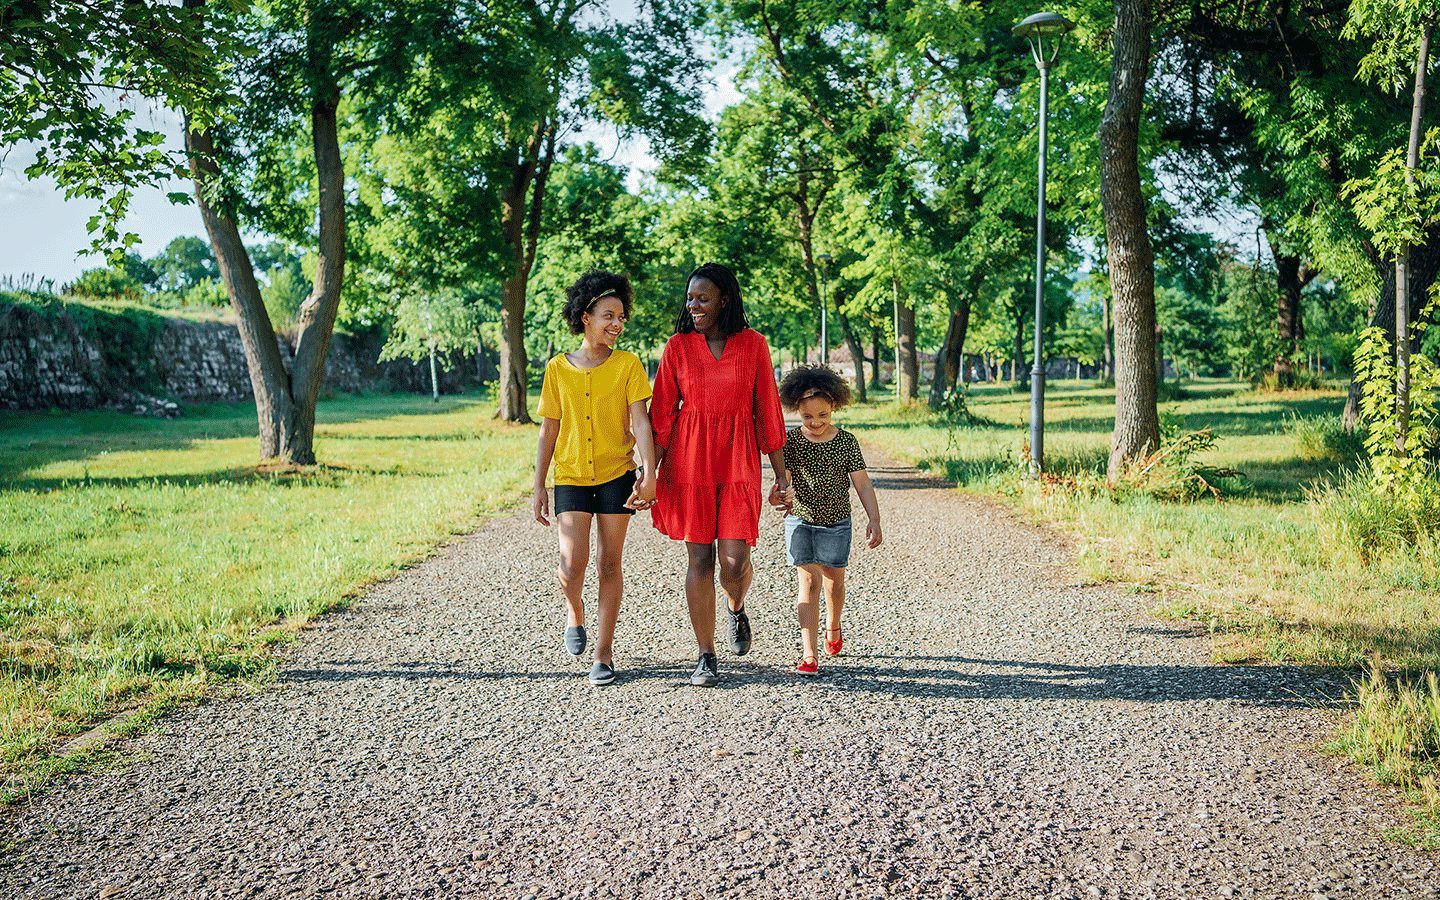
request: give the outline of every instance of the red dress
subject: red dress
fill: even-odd
[[[752,546],[756,543],[761,507],[761,456],[782,449],[786,435],[768,344],[761,334],[749,328],[729,336],[720,360],[713,358],[704,333],[676,333],[667,343],[659,364],[650,411],[656,445],[666,450],[657,483],[657,498],[651,514],[655,528],[672,539],[704,544],[720,539],[742,539]]]

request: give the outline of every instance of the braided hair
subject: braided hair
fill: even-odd
[[[737,278],[729,268],[719,263],[705,263],[690,273],[685,282],[687,292],[689,283],[696,278],[707,280],[714,284],[726,301],[718,320],[720,329],[725,335],[736,334],[748,327]],[[693,321],[682,301],[675,328],[675,333],[690,333],[694,331]]]

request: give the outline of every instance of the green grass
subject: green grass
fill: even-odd
[[[1153,595],[1156,614],[1197,620],[1211,628],[1216,661],[1284,663],[1356,669],[1353,718],[1393,723],[1362,730],[1345,747],[1365,747],[1368,737],[1396,731],[1393,721],[1440,716],[1440,703],[1419,703],[1413,694],[1380,693],[1358,673],[1373,660],[1385,670],[1417,679],[1440,668],[1440,567],[1434,534],[1412,546],[1377,553],[1356,545],[1335,505],[1327,507],[1314,498],[1334,497],[1325,487],[1343,484],[1358,464],[1356,440],[1337,433],[1343,389],[1266,393],[1225,381],[1186,382],[1178,400],[1161,404],[1162,429],[1172,433],[1211,428],[1218,439],[1196,462],[1242,471],[1244,478],[1223,480],[1223,500],[1206,497],[1191,503],[1162,502],[1136,491],[1115,495],[1103,484],[1114,411],[1114,393],[1083,382],[1049,382],[1045,408],[1045,469],[1057,477],[1038,481],[1024,477],[1030,399],[1004,385],[977,386],[968,397],[968,411],[991,424],[953,426],[923,406],[875,403],[842,411],[837,420],[897,456],[1068,530],[1075,537],[1082,576],[1096,581],[1126,583]],[[1413,773],[1433,774],[1434,758],[1417,751],[1408,765],[1398,763],[1394,751],[1346,752],[1371,766],[1378,777],[1402,784],[1420,804],[1417,830],[1406,839],[1429,845],[1440,840],[1440,794]],[[1440,731],[1440,720],[1431,718],[1427,727]]]
[[[359,589],[424,555],[444,538],[472,527],[478,516],[512,502],[528,488],[535,430],[492,422],[492,404],[473,398],[425,398],[399,395],[322,401],[317,414],[316,451],[322,465],[283,471],[259,471],[254,406],[195,408],[179,421],[147,420],[107,412],[0,414],[0,773],[14,777],[43,773],[59,738],[77,732],[138,697],[149,703],[195,694],[218,680],[262,674],[272,665],[268,648],[318,613],[337,606]]]

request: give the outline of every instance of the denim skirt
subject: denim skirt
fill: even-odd
[[[786,550],[788,563],[793,566],[817,564],[834,568],[845,568],[848,564],[852,533],[851,519],[848,517],[837,523],[829,525],[810,524],[792,513],[785,517]]]

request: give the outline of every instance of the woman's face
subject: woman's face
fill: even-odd
[[[624,328],[625,320],[623,303],[616,297],[605,297],[595,302],[590,311],[583,314],[582,319],[585,327],[584,334],[586,340],[595,345],[615,347]]]
[[[699,277],[690,280],[687,289],[685,309],[691,316],[695,331],[709,335],[719,332],[720,315],[727,302],[715,284],[707,279]]]

